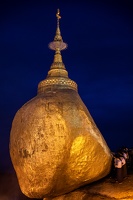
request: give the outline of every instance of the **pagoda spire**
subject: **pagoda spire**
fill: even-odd
[[[63,50],[67,48],[67,44],[63,42],[63,41],[60,30],[59,21],[61,18],[60,14],[60,10],[58,8],[57,11],[56,15],[57,19],[57,23],[56,34],[54,38],[54,41],[49,44],[49,48],[56,51],[59,50],[59,51]]]
[[[57,24],[56,33],[54,39],[54,41],[53,41],[48,45],[50,49],[55,51],[54,60],[52,65],[51,68],[61,68],[65,68],[65,67],[62,61],[61,50],[63,50],[67,48],[67,44],[63,42],[62,36],[61,35],[60,26],[59,22],[61,18],[60,14],[60,10],[58,8],[57,11],[56,15],[57,19]],[[57,63],[59,64],[58,67],[57,67]]]
[[[48,45],[50,49],[55,51],[54,59],[49,71],[48,72],[46,79],[42,80],[38,85],[38,94],[43,93],[45,90],[50,91],[57,89],[72,89],[77,91],[77,85],[73,80],[69,79],[68,74],[68,73],[62,60],[61,51],[67,48],[67,44],[63,42],[63,40],[61,34],[60,27],[59,23],[61,18],[59,9],[57,9],[56,18],[57,16],[57,24],[56,33],[53,41]]]

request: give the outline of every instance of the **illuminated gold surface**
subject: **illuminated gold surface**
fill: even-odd
[[[111,166],[111,156],[110,151],[102,135],[98,129],[89,112],[80,97],[77,91],[77,85],[75,82],[68,78],[68,74],[62,61],[59,44],[58,49],[55,49],[55,56],[49,72],[47,78],[39,83],[38,88],[38,93],[36,97],[32,99],[21,107],[16,114],[13,121],[10,136],[10,153],[12,162],[17,175],[20,187],[23,193],[27,196],[33,198],[41,198],[60,195],[71,191],[83,185],[90,183],[103,177],[109,173]]]

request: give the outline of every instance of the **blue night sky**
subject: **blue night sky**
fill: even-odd
[[[0,103],[0,169],[8,170],[12,167],[9,154],[9,140],[11,125],[15,114],[19,108],[37,94],[37,88],[38,84],[41,80],[45,79],[52,63],[54,55],[54,51],[52,51],[48,48],[48,44],[54,39],[56,28],[56,12],[59,7],[61,13],[60,28],[63,39],[68,45],[68,49],[62,52],[62,57],[70,78],[78,84],[78,91],[80,96],[90,112],[94,120],[105,139],[110,149],[113,151],[122,146],[133,147],[133,125],[132,121],[133,117],[133,0],[90,0],[66,1],[40,0],[6,1],[0,2],[0,95],[1,93]]]

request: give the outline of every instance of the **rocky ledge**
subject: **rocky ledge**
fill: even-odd
[[[101,180],[88,185],[76,190],[72,192],[58,197],[52,198],[44,198],[44,200],[115,200],[133,200],[133,172],[131,172],[125,180],[120,184],[116,182],[115,182],[114,178],[112,178],[109,176],[108,176]]]
[[[85,186],[74,191],[70,193],[60,196],[53,198],[44,198],[44,200],[133,200],[133,171],[131,171],[128,175],[128,176],[122,183],[122,184],[117,183],[114,179],[109,176],[106,177],[98,181]],[[27,197],[21,193],[18,183],[15,173],[6,173],[0,175],[0,200],[34,200],[32,199]]]

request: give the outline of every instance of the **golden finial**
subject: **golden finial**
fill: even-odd
[[[49,48],[53,50],[59,50],[59,51],[63,50],[67,48],[67,44],[63,42],[63,41],[60,30],[59,23],[59,19],[61,19],[60,12],[60,11],[61,10],[57,9],[56,18],[57,16],[57,25],[56,34],[54,38],[54,41],[49,44]]]
[[[56,16],[57,18],[57,28],[59,28],[59,21],[61,18],[60,14],[60,10],[58,8],[57,10]]]
[[[61,18],[60,14],[60,10],[58,8],[57,11],[56,16],[58,20]]]

